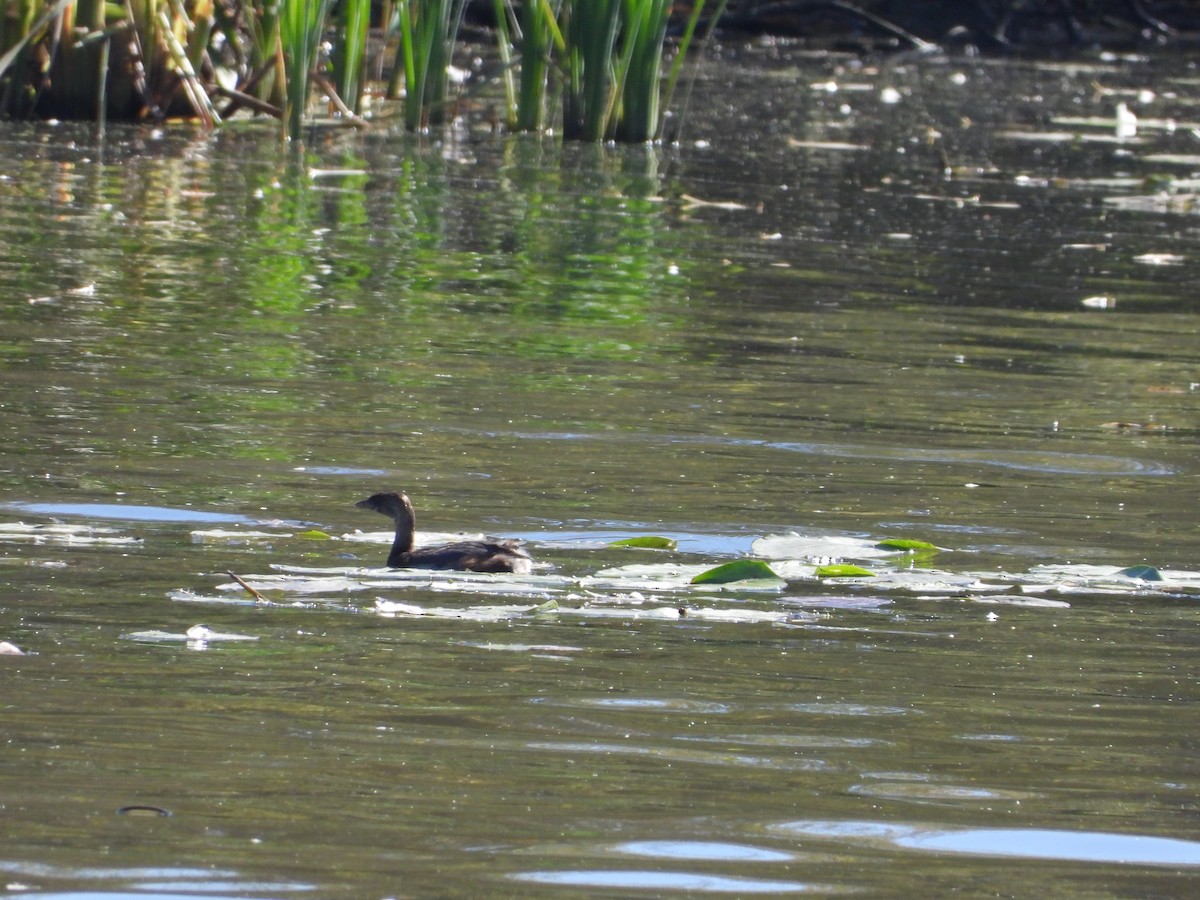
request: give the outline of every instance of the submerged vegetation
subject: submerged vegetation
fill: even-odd
[[[278,117],[287,136],[298,139],[315,101],[328,103],[334,116],[348,124],[363,124],[368,98],[402,100],[405,126],[418,132],[452,121],[456,107],[451,92],[452,63],[468,0],[387,0],[373,9],[371,0],[223,0],[129,0],[121,4],[87,0],[5,0],[0,9],[0,117],[48,117],[102,121],[192,118],[211,128],[239,110]],[[645,142],[662,137],[664,100],[668,102],[705,8],[705,0],[696,1],[679,35],[669,73],[663,70],[671,3],[661,0],[494,0],[496,52],[502,63],[504,122],[513,131],[543,131],[551,127],[556,104],[561,107],[562,134],[569,139]],[[392,66],[385,90],[368,89],[372,39],[382,42]],[[710,24],[722,13],[726,0],[716,0],[716,8],[707,10]]]

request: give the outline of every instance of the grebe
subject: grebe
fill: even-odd
[[[415,516],[411,502],[406,494],[395,492],[380,492],[356,503],[356,507],[373,510],[392,519],[395,524],[395,537],[387,561],[387,567],[450,570],[467,570],[481,572],[511,572],[519,574],[532,573],[532,558],[513,540],[471,540],[414,549]]]

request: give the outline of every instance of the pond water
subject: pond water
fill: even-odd
[[[302,152],[278,148],[270,126],[111,130],[101,146],[86,127],[6,124],[0,130],[0,637],[27,654],[0,657],[0,871],[7,889],[41,897],[327,897],[865,893],[872,896],[1191,896],[1200,886],[1197,481],[1200,75],[1188,60],[1041,63],[899,59],[878,67],[764,44],[723,49],[697,82],[678,149],[572,147],[467,128],[448,141],[320,129]],[[414,496],[422,530],[520,536],[539,564],[534,575],[463,578],[386,572],[387,522],[352,505],[370,492],[396,487]],[[781,578],[692,587],[691,576],[747,555],[764,559]],[[675,539],[675,551],[612,547],[610,541],[653,534]],[[903,555],[875,548],[885,537],[927,541],[943,550]],[[818,566],[845,563],[869,574],[839,579]]]

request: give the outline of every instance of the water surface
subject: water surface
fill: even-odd
[[[387,133],[320,132],[303,153],[279,150],[270,127],[112,129],[101,147],[85,127],[5,124],[0,135],[0,635],[30,655],[0,656],[4,883],[34,895],[298,897],[817,893],[1186,896],[1198,883],[1196,594],[1126,579],[1124,592],[970,594],[795,580],[775,591],[581,587],[593,573],[633,563],[717,564],[751,552],[755,538],[789,532],[832,540],[915,537],[947,549],[912,570],[1022,575],[1046,563],[1196,571],[1197,331],[1193,73],[1187,61],[1090,60],[1068,64],[901,60],[879,67],[762,45],[728,48],[698,82],[680,149],[582,148],[469,131],[446,143]],[[387,545],[340,538],[387,527],[352,502],[387,486],[411,492],[425,529],[523,535],[543,567],[544,593],[414,580],[322,594],[272,588],[258,604],[224,574],[266,579],[283,566],[352,569],[382,566]],[[374,599],[431,609],[556,600],[564,611],[459,619],[380,614]],[[607,541],[647,533],[678,538],[674,553],[609,549]],[[1144,125],[1121,141],[1105,121],[1129,103]],[[725,620],[635,615],[675,607],[725,609]],[[250,640],[185,640],[197,623]],[[159,807],[170,815],[121,815],[130,806]]]

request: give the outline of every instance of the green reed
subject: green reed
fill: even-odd
[[[332,0],[169,0],[1,0],[7,13],[0,17],[0,115],[44,114],[78,118],[163,118],[186,110],[212,128],[221,122],[210,97],[222,93],[231,99],[231,109],[244,107],[281,116],[287,137],[300,137],[314,82],[356,123],[363,93],[372,0],[341,0],[334,12]],[[575,140],[644,142],[662,137],[664,115],[706,1],[696,0],[668,76],[663,69],[671,0],[494,0],[508,125],[517,131],[544,131],[559,106],[564,137]],[[451,116],[449,68],[467,0],[385,0],[381,8],[385,35],[394,18],[398,42],[388,96],[405,92],[404,121],[409,130],[424,130],[445,123]],[[320,43],[332,31],[332,52],[327,63],[319,55]],[[217,71],[235,74],[237,85],[217,84]]]
[[[283,119],[287,136],[297,140],[302,133],[303,116],[307,105],[311,83],[311,75],[317,62],[319,45],[326,23],[330,0],[280,0],[279,17],[279,39],[284,62],[285,90],[285,107]]]
[[[259,3],[254,0],[238,0],[237,19],[242,25],[241,40],[244,66],[248,69],[239,80],[239,89],[251,96],[280,108],[284,106],[284,85],[282,69],[278,64],[280,7],[276,2]]]
[[[361,112],[361,104],[371,6],[371,0],[341,0],[338,10],[338,19],[332,57],[333,82],[343,103],[355,113]]]
[[[611,126],[613,136],[621,142],[647,142],[658,133],[663,50],[672,0],[623,0],[623,38],[621,52],[616,64],[614,91],[619,97],[618,111]]]
[[[645,142],[662,137],[664,105],[670,100],[705,6],[704,0],[694,2],[664,89],[664,52],[671,8],[671,0],[556,0],[529,0],[521,5],[519,15],[497,16],[504,24],[511,20],[520,37],[515,46],[520,58],[521,84],[508,119],[518,131],[539,131],[547,128],[547,96],[550,79],[558,77],[562,91],[562,123],[564,138],[591,141]],[[720,0],[718,16],[727,1]],[[501,28],[502,47],[507,29]]]
[[[614,64],[616,40],[623,0],[574,0],[563,5],[564,26],[561,31],[565,41],[564,57],[561,63],[564,81],[563,112],[563,134],[565,138],[597,142],[605,137],[612,112],[613,88],[615,79]]]
[[[397,4],[400,38],[395,59],[392,80],[389,86],[389,96],[395,96],[398,90],[398,75],[403,72],[405,87],[404,121],[410,130],[419,131],[445,122],[448,116],[449,70],[453,49],[467,0],[401,0]]]
[[[520,87],[515,124],[518,131],[535,131],[544,128],[548,76],[554,50],[565,50],[565,43],[558,25],[558,17],[565,0],[528,0],[521,9]]]

